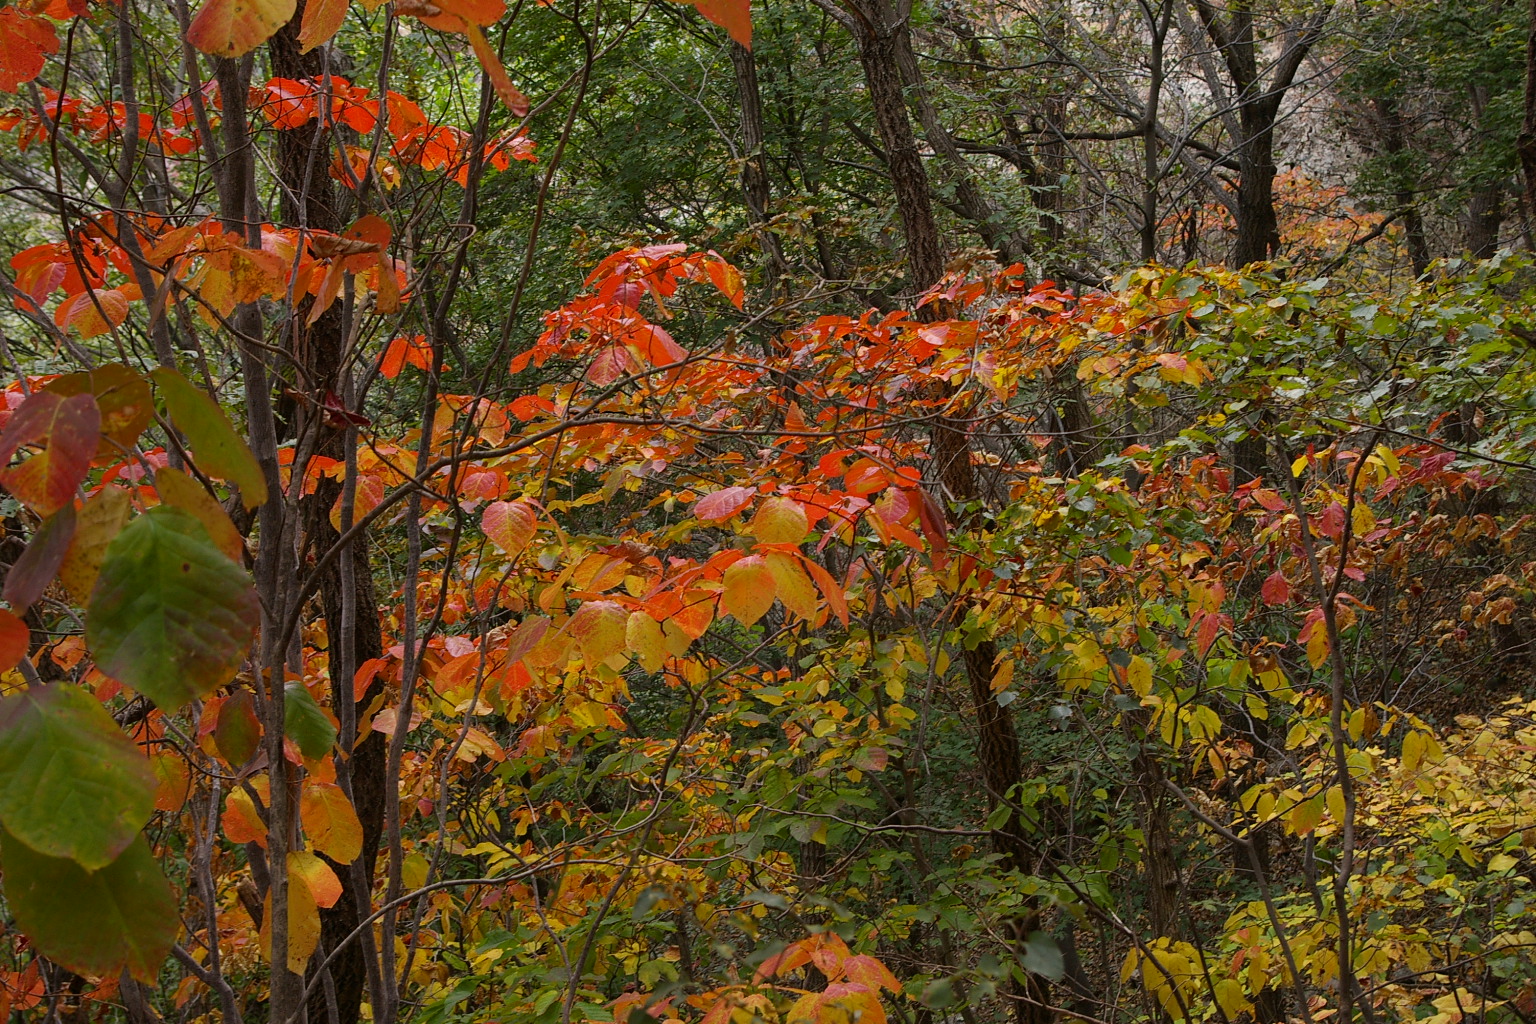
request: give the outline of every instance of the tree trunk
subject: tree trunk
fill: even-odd
[[[1274,203],[1274,182],[1277,172],[1274,160],[1273,143],[1274,114],[1270,102],[1246,104],[1239,115],[1245,137],[1238,151],[1239,175],[1236,218],[1237,234],[1232,257],[1233,266],[1240,267],[1271,259],[1278,253],[1281,241]]]
[[[1476,259],[1488,259],[1497,252],[1500,232],[1504,218],[1503,187],[1497,183],[1479,189],[1472,194],[1468,206],[1465,247]]]
[[[832,7],[836,17],[853,32],[904,230],[910,289],[919,293],[941,280],[945,269],[944,252],[933,214],[925,169],[916,143],[902,89],[899,34],[908,28],[886,0],[848,0],[847,11]],[[999,652],[989,639],[964,652],[963,660],[971,693],[978,732],[978,758],[991,809],[1007,802],[1022,773],[1020,745],[1009,710],[998,702],[991,688]],[[973,500],[978,494],[971,456],[968,419],[952,412],[937,419],[934,428],[934,456],[942,481],[956,500]],[[1020,815],[1009,812],[992,834],[992,842],[1006,869],[1028,871],[1028,845]],[[1033,974],[1013,994],[1018,1024],[1041,1024],[1051,1020],[1048,980]],[[1039,928],[1039,911],[1031,910],[1011,924],[1020,941]],[[919,317],[933,322],[946,314],[933,302],[919,311]]]
[[[744,196],[763,255],[764,275],[763,292],[770,302],[775,298],[789,269],[778,237],[768,228],[771,192],[765,147],[765,133],[761,99],[754,54],[750,49],[733,42],[730,47],[741,118],[742,163],[741,180]]]
[[[1525,72],[1524,112],[1521,130],[1517,139],[1517,148],[1523,173],[1524,184],[1525,206],[1529,216],[1536,218],[1536,0],[1531,0],[1528,17]]]
[[[372,882],[382,833],[387,741],[383,734],[370,731],[348,758],[337,758],[338,776],[345,776],[362,827],[363,843],[358,865],[331,864],[342,886],[342,896],[331,908],[320,908],[322,957],[352,932],[371,909]],[[327,396],[347,393],[341,381],[347,313],[339,302],[307,327],[302,306],[286,327],[286,342],[309,390],[293,417],[293,429],[312,455],[344,460],[346,433],[327,424],[320,411]],[[320,579],[321,604],[329,645],[332,701],[338,712],[354,690],[350,670],[384,652],[373,586],[363,543],[354,548],[353,615],[349,630],[343,628],[345,598],[339,558],[326,567]],[[335,189],[328,173],[332,140],[329,131],[318,118],[303,127],[277,132],[277,168],[281,184],[281,215],[285,222],[320,231],[338,231],[342,225]],[[330,516],[344,485],[324,477],[299,504],[305,556],[318,560],[339,538]],[[338,1024],[357,1024],[361,1002],[371,963],[363,943],[351,942],[330,965]],[[301,2],[292,20],[268,42],[274,75],[297,80],[322,78],[320,51],[300,52],[297,37],[305,5]],[[307,1012],[311,1021],[329,1021],[327,986],[320,983],[311,993]],[[339,645],[350,631],[354,644],[349,658],[343,657]],[[377,681],[362,698],[367,703],[383,690]]]

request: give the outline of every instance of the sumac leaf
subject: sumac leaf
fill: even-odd
[[[237,484],[246,508],[254,508],[267,500],[267,485],[260,466],[246,443],[236,432],[225,414],[209,396],[194,386],[172,368],[159,367],[152,374],[173,423],[189,440],[198,466],[205,472]]]
[[[139,835],[116,860],[96,871],[88,871],[72,860],[41,855],[10,835],[0,832],[0,868],[4,871],[6,899],[19,927],[45,956],[79,974],[111,976],[126,968],[137,979],[152,981],[177,938],[181,922],[177,902],[146,841]]]
[[[0,703],[0,822],[19,841],[47,856],[70,858],[91,871],[106,866],[124,851],[152,815],[157,784],[151,766],[98,701],[88,693],[70,684],[58,684],[17,694]]]
[[[0,471],[0,482],[41,516],[49,516],[74,500],[75,491],[85,476],[96,452],[100,433],[100,414],[93,395],[83,394],[66,397],[47,390],[30,395],[10,418],[0,436],[0,465],[5,465],[22,445],[40,445],[40,450],[18,465]]]
[[[191,515],[173,507],[159,506],[132,521],[109,546],[87,613],[86,638],[101,670],[140,691],[168,712],[229,681],[247,649],[259,618],[259,608],[250,577],[215,547],[201,524]]]

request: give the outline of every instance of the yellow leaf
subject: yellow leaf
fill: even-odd
[[[1308,456],[1303,455],[1292,461],[1291,470],[1293,477],[1300,477],[1305,470],[1309,462]]]
[[[290,879],[296,880],[294,884],[304,884],[308,889],[318,907],[333,907],[342,894],[342,887],[339,879],[330,866],[312,852],[306,851],[289,851],[287,861]]]
[[[1137,696],[1145,696],[1150,693],[1153,681],[1153,674],[1150,662],[1142,656],[1137,655],[1132,657],[1126,672],[1127,683]]]
[[[777,543],[800,544],[809,532],[808,519],[801,505],[792,499],[781,497],[771,497],[762,503],[749,524],[748,530],[758,541],[766,544]]]
[[[1251,1011],[1255,1008],[1245,995],[1241,983],[1234,979],[1225,978],[1217,981],[1214,986],[1216,1000],[1228,1018],[1234,1018],[1241,1014]]]
[[[314,848],[340,864],[351,864],[362,852],[362,828],[354,809],[338,785],[326,783],[306,784],[300,799],[300,819],[306,834]]]
[[[319,943],[321,929],[318,906],[310,889],[304,878],[293,871],[290,860],[287,891],[288,910],[287,965],[291,972],[302,974]],[[265,905],[262,928],[259,937],[262,954],[271,961],[271,896],[269,892]]]
[[[770,552],[765,555],[765,563],[774,580],[778,599],[784,604],[785,608],[806,621],[815,621],[818,604],[815,586],[795,558],[781,552]]]
[[[1336,822],[1342,824],[1346,817],[1346,805],[1342,787],[1335,785],[1326,792],[1326,803],[1329,816]]]
[[[661,625],[646,612],[636,611],[629,615],[626,630],[626,644],[629,650],[637,659],[646,672],[654,673],[660,670],[668,653],[666,641]]]
[[[590,601],[583,604],[572,617],[568,625],[568,632],[575,641],[588,668],[592,668],[623,652],[626,643],[629,615],[621,604],[610,601]]]
[[[725,570],[721,606],[745,625],[750,626],[765,614],[772,605],[776,592],[776,582],[763,557],[754,555],[738,560]]]

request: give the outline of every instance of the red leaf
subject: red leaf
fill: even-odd
[[[28,653],[30,646],[30,631],[27,625],[12,612],[0,609],[0,671],[8,671],[16,666]]]
[[[16,609],[23,610],[40,598],[50,583],[56,578],[74,535],[76,523],[75,511],[72,503],[65,505],[44,523],[18,558],[7,575],[1,596]]]
[[[693,511],[696,518],[708,521],[717,521],[730,518],[749,504],[756,492],[751,487],[733,486],[718,490],[699,499],[695,505]]]
[[[1261,590],[1261,596],[1266,605],[1275,605],[1287,603],[1291,597],[1291,589],[1281,570],[1277,570],[1264,580]]]
[[[16,7],[8,7],[0,11],[0,90],[10,93],[16,93],[20,85],[35,79],[45,66],[46,57],[59,49],[59,41],[51,23],[44,18],[29,16]]]
[[[84,478],[97,448],[100,434],[100,413],[93,395],[84,393],[67,397],[44,390],[29,396],[10,418],[0,438],[0,464],[7,463],[21,445],[38,445],[43,449],[19,465],[0,472],[0,482],[41,515],[48,516],[73,501],[76,489]]]

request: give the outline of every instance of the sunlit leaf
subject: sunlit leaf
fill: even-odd
[[[354,808],[338,784],[306,783],[300,798],[300,818],[305,832],[314,848],[338,864],[349,864],[361,854],[363,841],[362,828]]]
[[[537,517],[533,506],[525,501],[499,501],[489,503],[483,510],[481,524],[485,535],[507,554],[515,556],[528,546],[535,535],[537,527]]]
[[[296,0],[207,0],[190,24],[186,38],[196,48],[213,56],[229,58],[241,56],[265,42],[291,19],[296,9]]]
[[[772,605],[776,592],[775,578],[762,557],[754,555],[739,559],[725,569],[723,578],[724,586],[721,595],[721,607],[747,626],[755,623]]]

